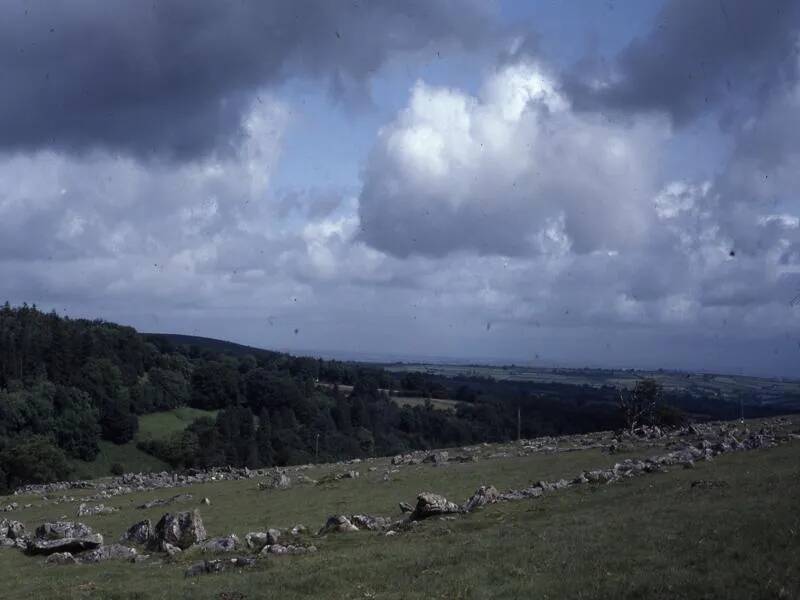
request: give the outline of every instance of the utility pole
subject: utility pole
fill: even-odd
[[[519,442],[521,439],[521,408],[518,404],[517,419],[517,441]]]

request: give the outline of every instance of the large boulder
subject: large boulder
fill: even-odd
[[[91,528],[84,524],[79,522],[60,521],[54,522],[46,522],[39,526],[35,531],[35,535],[37,539],[46,540],[53,540],[71,538],[77,538],[92,534]]]
[[[130,542],[141,545],[149,545],[154,538],[154,530],[152,524],[152,522],[148,519],[133,524],[122,537],[121,541],[126,542]]]
[[[43,524],[36,529],[36,537],[28,541],[27,551],[32,554],[48,554],[69,552],[73,554],[98,548],[103,544],[103,538],[101,534],[96,534],[87,526],[81,523],[61,521],[57,522],[48,522]]]
[[[497,502],[499,494],[497,490],[494,486],[487,486],[483,485],[466,501],[462,508],[464,512],[471,512],[479,507]]]
[[[444,497],[433,493],[425,492],[418,495],[417,500],[417,504],[414,511],[409,517],[414,520],[419,520],[435,516],[460,513],[462,509],[454,503],[449,501]]]
[[[183,550],[206,539],[207,535],[198,509],[174,514],[168,513],[163,516],[155,526],[154,539],[157,544],[164,542]]]

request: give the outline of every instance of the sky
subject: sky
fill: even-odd
[[[449,360],[576,367],[661,368],[797,377],[800,363],[800,4],[791,0],[647,1],[322,0],[214,2],[210,0],[77,0],[68,4],[41,0],[0,0],[0,301],[32,304],[73,317],[103,318],[147,331],[200,335],[297,353],[350,358]]]

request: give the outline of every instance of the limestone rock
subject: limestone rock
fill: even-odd
[[[383,517],[377,517],[369,515],[357,514],[349,517],[350,521],[357,529],[362,530],[378,531],[386,528],[390,523],[390,519]]]
[[[207,536],[199,511],[195,510],[178,513],[174,515],[170,513],[165,514],[155,526],[154,537],[157,542],[165,542],[181,549],[185,549],[205,540]]]
[[[120,560],[133,561],[137,555],[137,551],[133,548],[118,544],[110,544],[81,554],[77,557],[80,563],[95,563],[104,562],[110,560]]]
[[[291,485],[291,479],[284,472],[276,470],[267,478],[263,481],[258,483],[258,488],[262,490],[281,489],[288,489]]]
[[[265,532],[249,532],[245,537],[245,542],[247,547],[259,553],[268,543],[268,534]]]
[[[204,552],[234,552],[240,545],[240,539],[234,534],[230,534],[230,535],[222,537],[211,538],[202,543],[202,548]]]
[[[51,565],[66,565],[77,564],[77,561],[73,555],[69,552],[57,552],[50,555],[46,560],[46,564]]]
[[[433,493],[425,492],[418,495],[416,508],[409,518],[415,520],[419,520],[435,516],[447,514],[452,514],[461,512],[461,508],[454,503],[449,501],[444,497]]]
[[[120,541],[125,541],[143,545],[150,544],[154,537],[154,532],[152,522],[148,519],[133,524],[122,537]]]
[[[494,486],[486,486],[484,485],[477,489],[475,493],[467,500],[463,506],[463,512],[470,512],[479,507],[497,502],[499,493]]]
[[[318,535],[325,535],[329,533],[342,533],[358,531],[358,528],[344,515],[330,516],[326,523],[318,533]]]
[[[97,548],[103,544],[103,535],[93,533],[89,527],[81,523],[64,521],[47,522],[39,526],[36,530],[35,538],[28,541],[26,549],[31,554],[52,554],[58,552],[65,552],[76,553]]]

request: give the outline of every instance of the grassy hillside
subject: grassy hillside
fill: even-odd
[[[138,449],[135,442],[129,442],[125,444],[119,445],[101,439],[98,444],[100,452],[94,461],[88,462],[71,458],[70,463],[73,468],[73,479],[90,479],[104,477],[112,474],[112,465],[120,465],[127,472],[158,472],[170,469],[167,464],[155,457]]]
[[[155,457],[138,449],[137,441],[148,439],[163,439],[175,432],[184,430],[193,420],[205,416],[214,417],[218,411],[207,411],[186,407],[182,407],[172,410],[139,416],[139,430],[134,440],[125,444],[119,445],[102,440],[99,443],[100,451],[96,459],[91,462],[72,460],[70,462],[74,470],[74,479],[88,479],[109,476],[112,472],[112,465],[121,465],[126,472],[158,472],[169,469],[169,465]]]
[[[203,557],[195,551],[166,563],[158,554],[141,564],[113,563],[43,568],[43,559],[1,549],[0,572],[7,597],[72,598],[258,598],[281,594],[281,598],[585,598],[797,598],[800,593],[800,440],[772,449],[728,454],[690,469],[675,469],[610,485],[580,486],[537,499],[494,505],[453,521],[427,521],[412,532],[390,538],[367,531],[312,540],[319,548],[318,555],[261,558],[252,570],[184,579],[184,568]],[[427,464],[405,467],[384,482],[385,458],[355,465],[362,477],[326,486],[298,486],[282,491],[259,491],[255,480],[209,483],[179,490],[194,494],[194,501],[174,509],[199,507],[210,536],[303,524],[316,531],[330,514],[360,512],[399,517],[398,501],[412,501],[419,491],[436,491],[460,502],[480,485],[488,482],[500,488],[521,487],[535,480],[572,476],[584,469],[609,466],[627,455],[610,456],[596,449],[516,457],[515,444],[485,447],[483,461],[437,467]],[[81,519],[113,541],[131,524],[143,518],[158,519],[165,509],[139,510],[132,507],[151,498],[172,496],[174,489],[120,496],[107,502],[122,509],[115,514]],[[29,526],[74,510],[77,503],[54,506],[33,498],[15,497],[19,503],[33,502],[37,505],[13,514]],[[344,467],[318,466],[303,472],[314,478]],[[712,480],[720,485],[706,489],[691,487],[696,480]],[[202,496],[211,498],[211,506],[199,506]],[[659,451],[638,449],[637,457]]]

